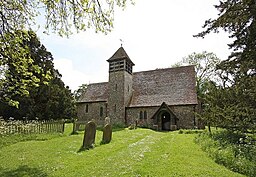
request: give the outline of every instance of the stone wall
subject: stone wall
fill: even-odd
[[[108,115],[112,121],[116,123],[120,123],[124,124],[125,122],[125,108],[129,101],[132,94],[132,75],[128,73],[125,71],[117,71],[115,72],[110,72],[109,75],[109,88],[108,107]]]
[[[147,127],[151,128],[153,124],[153,119],[151,119],[152,117],[155,113],[159,107],[130,107],[126,108],[126,113],[127,123],[128,125],[133,124],[134,124],[136,120],[138,124],[138,126]],[[147,119],[144,118],[144,113],[146,110],[147,114]],[[143,118],[140,117],[140,114],[141,110],[143,114]]]
[[[187,129],[194,128],[194,119],[195,115],[194,108],[196,106],[192,105],[181,105],[179,106],[171,106],[171,108],[170,108],[177,117],[179,119],[178,124],[179,124],[179,128],[183,129]]]
[[[137,120],[138,126],[153,128],[153,120],[152,118],[153,116],[159,108],[160,107],[129,107],[131,108],[126,108],[126,116],[128,125],[135,123],[136,119]],[[180,106],[170,106],[170,108],[179,120],[177,123],[179,128],[186,129],[194,128],[194,105],[182,105]],[[141,120],[140,116],[140,112],[142,111],[144,115],[144,111],[148,112],[147,113],[147,119],[144,119],[144,116]]]
[[[125,72],[124,75],[125,82],[124,83],[124,105],[127,107],[129,104],[130,103],[133,91],[133,85],[132,78],[133,76],[127,72]]]
[[[104,125],[105,116],[106,118],[107,116],[107,103],[105,102],[92,102],[88,103],[81,103],[77,104],[77,111],[78,121],[85,121],[87,122],[93,119],[94,121],[97,125]],[[86,106],[88,106],[88,112],[86,112]],[[101,108],[102,110],[102,116],[101,113]]]

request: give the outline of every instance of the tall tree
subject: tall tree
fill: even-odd
[[[218,67],[222,74],[221,75],[225,84],[217,90],[221,93],[218,98],[220,102],[225,103],[225,104],[214,105],[219,108],[218,109],[219,114],[215,117],[220,120],[223,119],[221,126],[243,131],[250,129],[252,130],[256,128],[256,90],[255,92],[256,84],[256,39],[256,0],[222,0],[219,4],[215,6],[219,12],[217,19],[210,19],[205,22],[204,27],[206,30],[195,36],[199,37],[203,37],[211,32],[217,32],[222,29],[230,34],[230,38],[235,39],[229,46],[233,51],[227,60],[223,61]]]
[[[38,74],[46,78],[50,77],[41,72],[41,68],[33,64],[30,54],[28,50],[28,46],[21,44],[21,41],[29,37],[26,33],[17,33],[17,31],[27,30],[36,25],[36,18],[43,15],[45,20],[44,26],[47,34],[50,31],[58,33],[61,36],[65,35],[67,36],[72,33],[72,29],[79,31],[84,31],[92,27],[98,32],[109,33],[113,27],[114,13],[115,6],[125,8],[126,4],[126,0],[107,0],[103,1],[95,0],[20,0],[2,0],[0,3],[0,90],[7,81],[1,76],[5,74],[10,75],[14,74],[7,71],[9,67],[14,67],[16,71],[24,77],[19,77],[19,82],[13,82],[13,86],[9,87],[11,92],[15,90],[15,94],[21,94],[19,95],[29,94],[28,90],[31,85],[37,85],[39,79],[29,71],[29,68],[33,68],[37,70]],[[19,103],[7,96],[3,96],[5,101],[9,102],[9,104],[17,107]]]
[[[40,74],[36,71],[32,69],[30,70],[32,77],[38,78],[37,85],[30,86],[28,90],[30,94],[21,95],[21,94],[4,90],[2,92],[10,97],[11,99],[19,101],[20,105],[20,109],[6,105],[2,115],[6,117],[13,117],[17,119],[20,119],[24,117],[31,119],[37,118],[40,119],[52,119],[69,118],[73,117],[75,112],[74,101],[71,92],[64,84],[61,79],[61,76],[58,71],[54,69],[53,60],[51,53],[47,51],[45,47],[41,44],[34,32],[31,31],[27,32],[23,32],[28,34],[29,38],[23,40],[22,43],[27,46],[32,62],[40,68],[41,68],[41,73],[45,74],[49,73],[53,76],[45,82],[45,77]],[[5,75],[7,86],[9,86],[13,83],[11,81],[17,78],[18,81],[21,76],[22,78],[22,73],[16,71],[16,67],[8,67],[8,72],[13,73],[9,75]],[[19,33],[22,33],[20,30]]]
[[[18,107],[18,102],[10,98],[14,95],[21,95],[21,96],[29,94],[28,88],[38,86],[40,79],[38,76],[40,76],[43,83],[47,83],[48,80],[52,77],[50,72],[45,70],[34,61],[31,57],[31,53],[27,41],[31,41],[35,34],[30,34],[26,31],[19,30],[12,33],[6,33],[4,36],[4,40],[0,40],[0,59],[1,57],[0,64],[1,69],[0,86],[0,101],[4,102],[8,102],[10,105]]]

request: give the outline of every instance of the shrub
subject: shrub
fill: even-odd
[[[246,175],[252,177],[256,176],[256,143],[255,139],[252,135],[248,134],[242,134],[238,132],[232,132],[224,130],[219,131],[215,131],[212,135],[206,132],[200,134],[196,137],[195,142],[199,144],[205,152],[207,152],[209,156],[213,158],[215,162],[225,166],[235,172],[238,172]]]
[[[205,130],[191,129],[183,130],[185,129],[181,129],[177,132],[180,134],[197,134],[202,132]]]

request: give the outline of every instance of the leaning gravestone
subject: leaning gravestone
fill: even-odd
[[[103,129],[103,136],[102,143],[105,144],[109,143],[111,141],[112,137],[112,128],[110,124],[106,124]]]
[[[88,149],[93,147],[95,143],[96,128],[96,124],[92,121],[90,121],[86,124],[85,129],[83,143],[83,147],[84,149]]]

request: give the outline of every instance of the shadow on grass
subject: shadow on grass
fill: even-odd
[[[86,148],[82,146],[81,145],[80,149],[76,152],[79,153],[90,150],[90,149],[94,149],[96,147],[94,143],[92,146]]]
[[[11,170],[7,171],[7,170],[0,169],[0,176],[3,177],[26,177],[24,176],[29,177],[45,177],[49,176],[43,171],[37,168],[33,168],[26,166],[21,166],[14,170]]]
[[[69,135],[69,136],[73,135],[77,135],[81,134],[77,131],[72,131]]]

